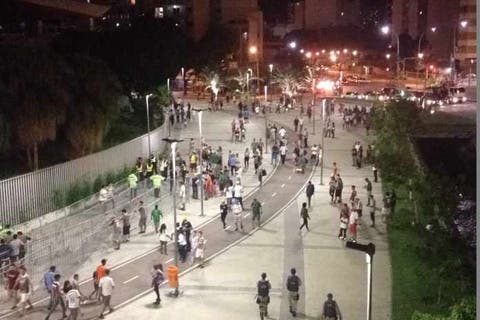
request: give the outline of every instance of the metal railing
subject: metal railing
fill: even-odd
[[[137,138],[100,152],[60,164],[22,175],[0,181],[0,224],[16,225],[39,217],[45,214],[59,209],[59,204],[54,197],[76,182],[81,181],[92,183],[98,176],[119,170],[127,166],[133,166],[136,157],[140,156],[144,157],[148,156],[148,138],[146,134]],[[151,132],[150,136],[152,151],[163,151],[166,143],[161,139],[167,136],[168,126],[164,125]]]

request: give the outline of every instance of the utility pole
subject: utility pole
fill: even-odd
[[[193,111],[197,111],[198,115],[199,137],[199,150],[198,157],[199,161],[200,181],[200,196],[201,212],[200,216],[204,217],[204,192],[203,171],[203,161],[202,157],[203,145],[202,136],[202,116],[204,109],[202,109],[192,108]]]

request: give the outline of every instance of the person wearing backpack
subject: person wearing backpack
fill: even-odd
[[[327,294],[327,299],[324,303],[322,314],[324,320],[342,320],[342,316],[339,309],[338,305],[334,299],[333,301],[333,295],[330,293]]]
[[[257,282],[257,292],[256,303],[259,305],[260,317],[261,320],[264,320],[265,317],[268,317],[268,305],[270,301],[269,294],[269,290],[271,289],[271,285],[269,281],[265,279],[267,277],[266,273],[262,273],[261,275],[261,279]]]
[[[301,280],[296,274],[296,269],[292,267],[291,271],[291,275],[287,278],[286,286],[289,293],[289,306],[290,312],[294,318],[295,317],[296,317],[297,308],[297,304],[299,299],[299,288],[302,284]]]

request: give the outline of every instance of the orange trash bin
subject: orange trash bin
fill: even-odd
[[[178,288],[178,267],[177,267],[174,265],[169,265],[167,269],[167,274],[169,285],[170,287],[174,288]]]

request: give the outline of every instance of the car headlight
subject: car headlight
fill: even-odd
[[[443,105],[443,101],[439,101],[438,103],[441,107]]]
[[[467,97],[462,97],[462,102],[466,102],[467,101]]]
[[[453,103],[457,103],[458,102],[458,98],[457,97],[453,97],[453,100],[452,98]]]

